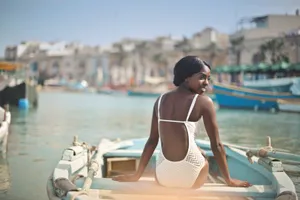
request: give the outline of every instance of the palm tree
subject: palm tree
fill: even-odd
[[[211,42],[209,46],[205,49],[209,52],[209,64],[212,66],[215,59],[218,55],[220,51],[220,49],[219,49],[217,44],[215,43],[217,42]]]
[[[229,49],[233,52],[232,53],[236,55],[236,65],[240,65],[241,63],[241,56],[242,52],[244,49],[244,37],[242,36],[240,37],[230,39],[231,47],[231,49]]]
[[[300,62],[299,57],[300,59],[299,55],[300,39],[300,28],[297,29],[292,31],[285,34],[285,41],[289,42],[293,50],[294,49],[295,51],[295,63],[299,63]]]
[[[261,45],[260,44],[259,50],[260,60],[261,62],[265,62],[267,57],[266,55],[269,54],[270,56],[270,62],[273,64],[275,64],[283,61],[288,62],[288,58],[284,52],[283,51],[284,47],[284,43],[283,39],[279,38],[274,38],[276,39],[272,39]]]

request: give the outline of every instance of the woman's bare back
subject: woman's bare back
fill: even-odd
[[[186,155],[188,150],[189,142],[188,133],[184,123],[176,123],[161,121],[159,125],[160,129],[160,136],[162,148],[163,153],[166,158],[171,161],[179,161],[183,159]],[[168,93],[164,94],[161,100],[160,105],[160,118],[165,120],[186,121],[187,116],[193,100],[195,94],[187,92],[183,92],[175,90]],[[188,121],[193,122],[197,122],[201,117],[199,106],[199,100],[203,97],[199,96],[193,109],[188,120]]]

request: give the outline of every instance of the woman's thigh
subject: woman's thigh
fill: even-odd
[[[207,160],[205,160],[205,162],[204,166],[201,170],[192,188],[200,188],[207,180],[208,175],[209,171],[209,164]]]

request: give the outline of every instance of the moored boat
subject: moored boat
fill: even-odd
[[[111,95],[126,95],[126,91],[122,90],[119,90],[107,88],[100,88],[102,89],[98,89],[97,92],[98,94]]]
[[[257,90],[267,91],[272,92],[291,92],[295,95],[298,95],[292,91],[292,87],[294,87],[293,91],[294,90],[299,90],[300,74],[299,76],[300,67],[300,63],[296,63],[292,64],[283,62],[280,63],[272,64],[261,63],[252,65],[226,66],[219,66],[213,69],[213,73],[218,73],[218,78],[219,82],[223,82],[223,75],[225,75],[225,82],[232,82],[233,84],[237,84],[246,88]]]
[[[7,149],[7,141],[9,133],[9,128],[11,121],[11,114],[8,110],[5,114],[6,116],[4,121],[0,122],[0,150],[3,156],[4,154],[4,157]]]
[[[300,113],[300,99],[298,100],[293,100],[295,101],[290,100],[286,100],[280,99],[276,102],[278,102],[279,110],[282,111],[289,112],[293,112]]]
[[[158,97],[162,94],[161,93],[153,92],[140,91],[128,90],[127,92],[128,96],[132,96],[145,97]]]
[[[0,103],[1,105],[1,101],[9,104],[23,109],[24,103],[22,102],[26,102],[26,108],[31,106],[36,107],[38,104],[38,94],[36,86],[37,86],[36,82],[32,79],[28,79],[25,72],[27,67],[19,63],[5,62],[0,62]]]
[[[294,184],[285,172],[279,157],[286,159],[292,159],[300,162],[300,157],[292,154],[282,153],[278,152],[274,153],[270,144],[266,147],[259,149],[250,149],[238,146],[224,145],[226,150],[227,159],[231,175],[230,177],[249,181],[253,186],[246,188],[227,187],[222,178],[210,147],[210,142],[203,140],[196,140],[197,145],[206,153],[210,166],[210,172],[207,182],[199,189],[188,189],[168,188],[160,186],[154,181],[154,175],[157,156],[160,150],[160,146],[156,149],[146,168],[142,177],[138,182],[116,182],[111,179],[113,175],[132,173],[137,170],[143,149],[147,139],[143,138],[120,141],[113,141],[106,139],[102,139],[97,147],[89,145],[83,142],[79,142],[77,137],[74,137],[73,144],[64,151],[61,159],[53,171],[47,182],[47,192],[49,200],[57,200],[61,199],[68,200],[124,199],[185,199],[189,198],[204,199],[270,199],[278,200],[297,199]]]
[[[276,92],[290,92],[290,90],[293,85],[294,84],[300,80],[300,78],[298,77],[283,77],[285,78],[267,79],[258,80],[246,81],[244,79],[243,85],[244,87],[252,89],[267,91]]]
[[[250,89],[248,88],[231,85],[222,84],[218,83],[214,83],[213,87],[217,102],[220,107],[237,108],[245,109],[266,110],[278,110],[278,102],[277,104],[278,99],[291,100],[300,100],[300,96],[293,95],[290,93],[282,93],[265,91]]]

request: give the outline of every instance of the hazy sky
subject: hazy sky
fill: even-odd
[[[99,0],[0,0],[0,56],[4,56],[4,48],[8,45],[13,45],[25,40],[53,41],[54,40],[77,41],[87,44],[94,45],[98,44],[103,45],[119,40],[125,37],[152,38],[163,35],[171,34],[175,36],[190,36],[194,33],[201,30],[207,26],[211,26],[222,32],[231,33],[235,30],[236,22],[242,17],[262,15],[270,13],[278,14],[288,13],[293,14],[297,8],[300,8],[300,0],[188,0],[108,0],[110,1]]]

